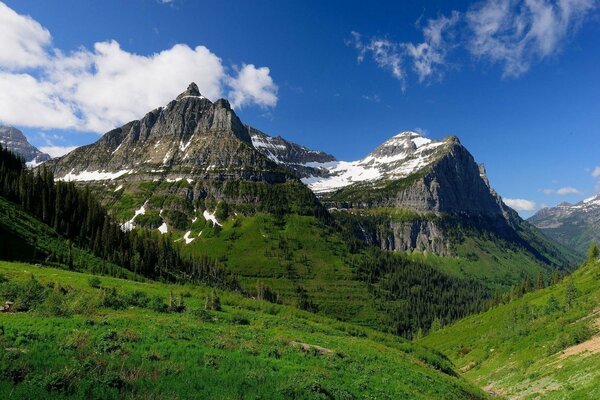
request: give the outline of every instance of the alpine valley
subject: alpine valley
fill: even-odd
[[[454,135],[437,142],[411,130],[399,132],[358,161],[344,161],[243,124],[225,98],[212,102],[192,83],[175,100],[105,134],[98,141],[28,169],[14,147],[0,149],[0,279],[3,318],[0,327],[0,390],[2,398],[209,398],[314,399],[411,398],[480,399],[497,393],[517,398],[553,391],[559,398],[570,393],[568,378],[542,372],[539,365],[578,344],[596,340],[594,303],[597,299],[597,255],[589,257],[584,267],[568,277],[584,260],[585,249],[597,237],[589,227],[572,240],[575,226],[593,226],[596,199],[544,210],[526,222],[495,193],[484,169]],[[510,353],[535,361],[535,392],[517,378],[527,369],[526,363],[510,365],[510,383],[501,378],[497,360],[510,360]],[[568,323],[564,341],[543,336],[550,349],[540,354],[518,349],[535,335],[542,335],[545,321],[555,332]],[[569,372],[585,374],[585,387],[593,387],[599,372],[589,367],[597,354],[578,369],[569,362]],[[490,357],[485,346],[489,342],[499,349],[498,357]],[[498,313],[516,315],[504,324],[495,317]],[[511,345],[499,344],[498,334],[511,337]]]

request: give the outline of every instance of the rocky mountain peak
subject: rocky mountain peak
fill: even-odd
[[[33,167],[38,165],[50,159],[51,156],[42,152],[34,146],[29,143],[25,135],[18,129],[8,126],[0,126],[0,144],[5,147],[24,158],[28,166]]]
[[[190,83],[186,90],[187,91],[182,92],[179,96],[177,96],[176,100],[180,100],[187,97],[199,97],[204,98],[201,94],[198,87],[193,81],[192,83]]]
[[[253,148],[248,129],[237,116],[227,100],[221,99],[213,103],[201,95],[196,84],[192,82],[185,91],[164,107],[158,108],[146,114],[142,119],[133,121],[106,133],[97,143],[77,149],[53,163],[55,175],[59,178],[84,181],[114,179],[118,176],[141,174],[145,175],[172,172],[174,167],[179,171],[186,171],[190,178],[210,170],[247,169],[248,171],[272,169],[274,165],[266,166],[270,161]],[[277,179],[287,179],[281,176]]]

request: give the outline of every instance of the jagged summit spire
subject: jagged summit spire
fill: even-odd
[[[186,97],[202,97],[202,96],[197,85],[193,82],[191,83],[190,83],[186,90],[177,97],[177,100],[179,100]]]

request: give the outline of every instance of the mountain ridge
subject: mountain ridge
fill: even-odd
[[[578,253],[583,255],[592,241],[600,242],[600,195],[596,195],[574,204],[563,202],[553,207],[544,207],[527,220],[536,226],[546,234],[564,245],[576,249]]]
[[[30,144],[23,132],[16,128],[9,126],[0,126],[0,145],[12,151],[16,154],[23,157],[26,163],[30,167],[35,167],[46,161],[50,160],[52,158],[49,154],[44,153],[34,146]]]

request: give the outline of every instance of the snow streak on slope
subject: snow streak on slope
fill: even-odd
[[[343,161],[337,161],[326,163],[306,163],[308,167],[328,169],[329,175],[324,177],[313,176],[301,179],[313,192],[322,193],[332,191],[358,182],[373,181],[384,179],[394,179],[406,177],[420,170],[435,161],[437,154],[436,149],[445,144],[445,142],[435,142],[414,132],[406,131],[391,138],[376,149],[366,157],[361,160],[349,162]]]

